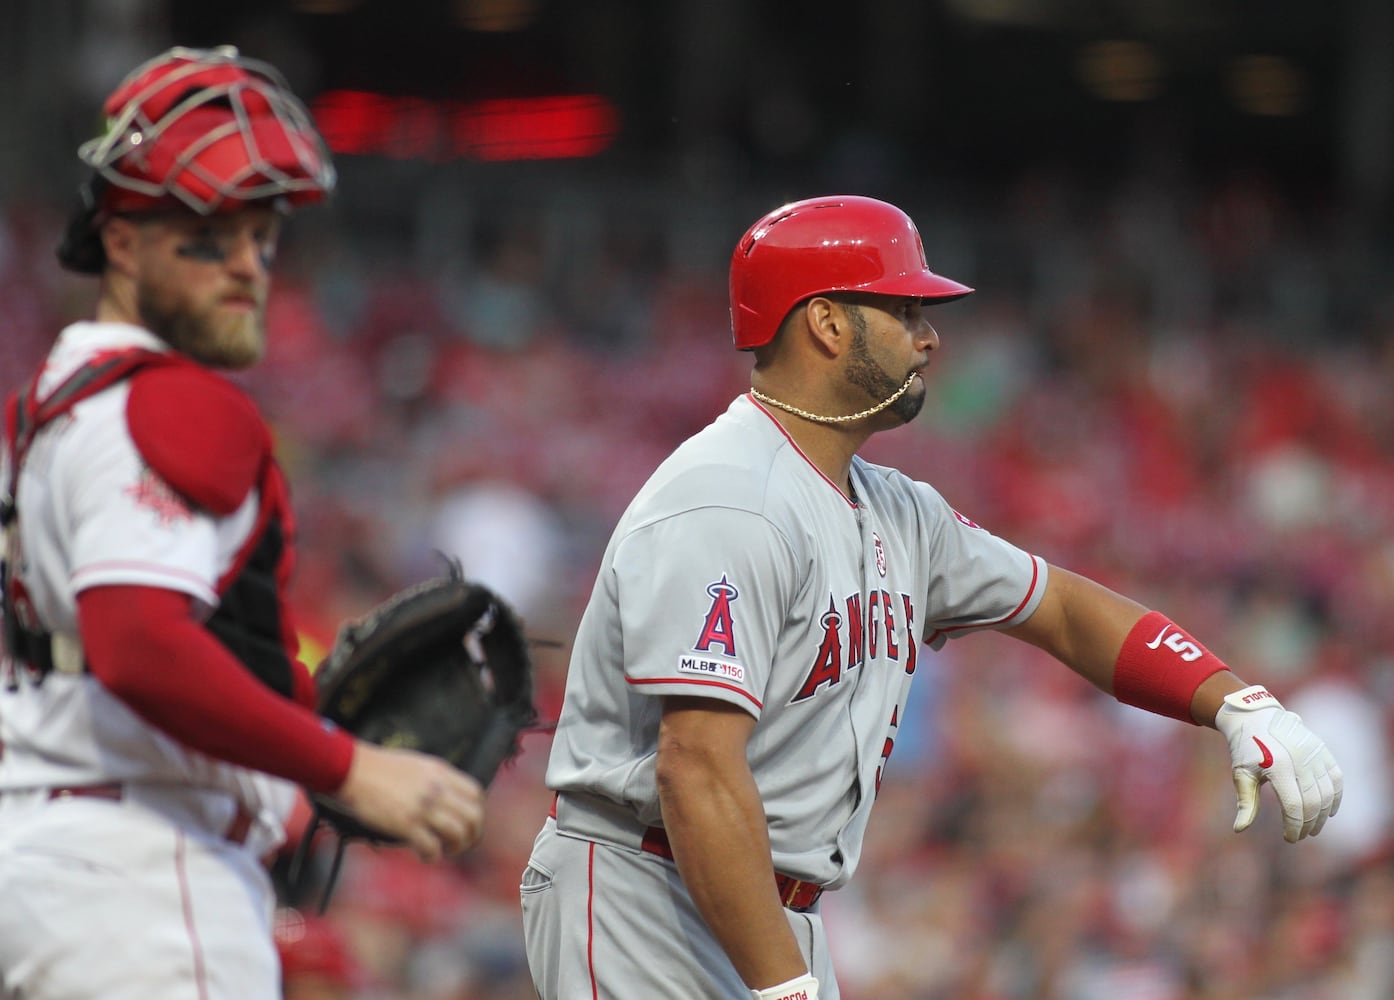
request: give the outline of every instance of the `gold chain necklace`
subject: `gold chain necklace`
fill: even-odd
[[[827,416],[812,413],[771,397],[752,387],[750,391],[753,397],[763,403],[776,407],[813,422],[825,424],[842,424],[860,420],[880,412],[895,403],[908,389],[919,373],[912,373],[901,387],[891,396],[877,405],[854,414],[838,416]]]

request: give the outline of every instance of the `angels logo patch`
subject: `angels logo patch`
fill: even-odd
[[[887,571],[887,562],[885,549],[881,538],[878,533],[873,531],[872,536],[875,555],[875,562],[878,573],[881,578],[885,578]]]
[[[737,657],[731,604],[740,595],[724,574],[719,581],[708,585],[706,592],[713,600],[705,616],[701,631],[692,649],[699,652],[712,652],[714,647],[718,647],[728,657]]]

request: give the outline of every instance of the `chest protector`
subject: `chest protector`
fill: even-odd
[[[9,472],[0,506],[5,543],[1,574],[5,652],[40,681],[55,667],[52,638],[39,621],[16,570],[18,557],[16,490],[21,466],[38,430],[67,413],[78,403],[125,379],[131,379],[126,422],[144,462],[188,502],[216,516],[227,516],[239,508],[254,487],[259,491],[259,508],[255,526],[216,586],[221,601],[205,627],[258,679],[281,695],[294,698],[297,642],[284,595],[292,564],[294,529],[284,479],[272,455],[271,434],[250,400],[228,381],[181,355],[136,349],[99,354],[39,403],[33,386],[10,397],[5,408],[5,431]]]

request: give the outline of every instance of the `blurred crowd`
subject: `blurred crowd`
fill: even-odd
[[[1385,1000],[1394,995],[1394,906],[1389,771],[1394,692],[1394,312],[1387,245],[1337,208],[1293,201],[1259,175],[1184,183],[1139,173],[1104,187],[1041,170],[979,204],[948,204],[893,191],[923,230],[932,266],[980,290],[932,316],[943,344],[929,371],[930,401],[917,423],[874,439],[864,454],[933,483],[964,515],[1055,563],[1090,575],[1178,619],[1247,679],[1267,682],[1330,743],[1347,775],[1344,806],[1316,841],[1285,845],[1275,800],[1265,791],[1256,828],[1236,837],[1227,752],[1219,735],[1120,707],[1041,654],[997,635],[972,636],[925,655],[857,878],[823,904],[847,1000]],[[375,254],[346,226],[290,227],[269,315],[270,357],[244,380],[273,421],[294,494],[301,545],[295,599],[310,662],[332,641],[337,625],[453,556],[515,603],[538,639],[542,714],[555,718],[572,634],[608,533],[630,497],[665,454],[746,388],[749,359],[730,348],[723,254],[678,253],[684,236],[659,222],[640,224],[617,202],[583,240],[547,212],[480,204],[456,255]],[[316,912],[332,845],[316,840],[307,886],[285,884],[282,929],[288,996],[392,1000],[522,1000],[533,997],[522,952],[517,883],[550,798],[541,782],[550,740],[540,731],[494,785],[484,843],[454,865],[425,869],[400,851],[351,845],[325,914]],[[91,290],[52,261],[63,212],[42,204],[9,205],[0,230],[0,368],[12,388],[64,322],[85,316]],[[730,243],[767,204],[710,214]]]

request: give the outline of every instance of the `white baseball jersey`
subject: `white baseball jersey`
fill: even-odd
[[[19,558],[15,570],[42,625],[61,646],[77,650],[76,595],[85,588],[104,585],[147,585],[187,593],[209,613],[218,603],[216,586],[255,527],[259,501],[255,490],[232,516],[216,518],[187,504],[147,467],[131,438],[125,416],[130,382],[122,381],[86,399],[39,432],[23,464],[17,486]],[[144,721],[90,675],[59,667],[38,684],[8,668],[0,690],[0,791],[124,782],[230,792],[256,817],[263,848],[279,841],[295,795],[291,783],[216,760],[192,750]],[[62,331],[36,383],[39,400],[98,353],[134,348],[163,352],[167,345],[145,330],[124,324],[79,322]]]
[[[1018,624],[1032,615],[1046,587],[1047,564],[958,515],[933,488],[888,468],[853,459],[850,500],[807,459],[770,413],[747,395],[666,459],[631,504],[612,536],[577,636],[546,781],[562,794],[558,822],[565,828],[567,792],[604,800],[641,825],[662,824],[654,771],[662,695],[695,695],[728,701],[758,717],[747,754],[766,811],[775,870],[833,888],[844,884],[857,867],[869,814],[901,721],[922,641],[937,649],[950,637]]]

